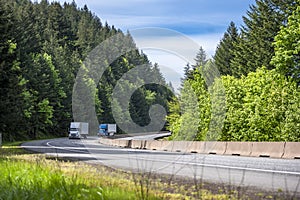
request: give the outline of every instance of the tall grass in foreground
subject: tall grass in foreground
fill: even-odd
[[[195,199],[184,193],[184,190],[173,185],[173,192],[169,193],[165,191],[167,186],[160,183],[155,183],[155,188],[149,185],[146,187],[141,187],[145,184],[138,185],[137,183],[142,183],[150,180],[144,180],[145,177],[138,174],[135,175],[135,180],[132,179],[132,174],[128,173],[122,173],[112,170],[107,172],[108,168],[90,166],[83,163],[67,162],[48,160],[44,157],[33,155],[28,156],[13,156],[4,158],[0,156],[0,199],[7,200],[54,200],[79,200],[84,199],[91,200],[95,199],[122,200],[126,200],[145,199],[149,200],[160,199]],[[229,199],[227,195],[213,195],[206,191],[203,195],[204,199]]]
[[[0,179],[0,199],[75,199],[121,199],[127,199],[126,195],[130,200],[130,196],[134,196],[134,193],[130,193],[119,190],[117,188],[112,192],[113,188],[108,189],[113,196],[107,196],[106,195],[102,187],[96,186],[92,186],[90,181],[88,179],[79,177],[79,174],[74,173],[73,175],[65,175],[59,167],[51,165],[46,166],[46,163],[32,163],[18,160],[2,159],[0,163],[1,174]]]

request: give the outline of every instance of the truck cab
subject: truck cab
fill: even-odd
[[[74,139],[72,138],[76,139],[80,139],[80,129],[78,128],[70,128],[69,131],[69,139]]]

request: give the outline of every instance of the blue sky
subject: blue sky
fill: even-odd
[[[115,27],[125,31],[137,28],[150,27],[168,28],[179,32],[191,37],[203,46],[209,55],[213,55],[216,45],[222,37],[228,26],[230,21],[234,21],[239,27],[242,23],[242,16],[246,14],[250,4],[254,4],[255,0],[190,0],[186,1],[180,0],[128,0],[124,1],[118,0],[74,0],[79,7],[82,7],[86,4],[90,10],[98,16],[103,22],[107,21],[110,25],[114,25]],[[65,0],[59,0],[60,2],[64,2]],[[72,0],[66,0],[68,2],[72,2]]]
[[[76,0],[77,5],[81,7],[85,4],[103,20],[101,21],[108,21],[108,23],[124,30],[149,26],[161,27],[174,29],[185,34],[196,34],[217,33],[224,32],[230,21],[234,21],[238,24],[241,24],[242,18],[250,4],[254,3],[254,0],[190,0],[186,1],[178,0],[128,0],[124,1],[116,0],[101,1],[91,0]]]
[[[128,0],[124,1],[118,0],[75,0],[78,7],[82,7],[86,4],[90,10],[98,16],[104,24],[107,21],[109,25],[113,25],[117,28],[126,31],[134,32],[134,30],[149,27],[165,28],[179,33],[184,35],[192,40],[200,46],[202,46],[210,58],[214,54],[216,47],[231,21],[234,21],[238,27],[242,24],[242,16],[245,15],[250,5],[255,3],[255,0],[189,0],[185,1],[181,0]],[[182,75],[182,70],[186,63],[191,61],[163,50],[153,49],[142,49],[148,56],[150,61],[159,63],[162,66],[166,66],[173,69],[167,69],[170,76],[170,71],[173,71],[172,76],[173,77]],[[140,35],[132,34],[139,48],[139,40]],[[165,37],[161,38],[157,37],[154,42],[158,43],[165,41]],[[193,57],[197,53],[198,49],[192,49]],[[180,49],[184,44],[177,43]],[[67,0],[67,2],[72,2],[72,0]],[[65,0],[59,0],[61,3]]]

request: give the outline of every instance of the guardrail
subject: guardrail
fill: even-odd
[[[210,141],[206,142],[194,141],[169,141],[147,140],[129,140],[107,139],[102,138],[98,141],[103,144],[117,146],[126,148],[143,149],[163,151],[176,152],[196,153],[205,154],[230,155],[242,156],[261,157],[281,158],[290,159],[300,159],[300,142],[216,142]]]

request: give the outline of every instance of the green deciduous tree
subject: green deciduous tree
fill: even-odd
[[[296,9],[293,13],[288,19],[287,25],[282,27],[275,39],[274,46],[275,44],[275,54],[273,58],[271,63],[276,66],[277,69],[282,73],[288,76],[293,78],[299,85],[300,81],[300,42],[299,44],[300,38],[300,3]]]
[[[178,100],[174,98],[169,104],[170,110],[168,117],[167,115],[168,125],[168,129],[172,131],[172,135],[171,139],[178,140],[203,140],[206,138],[206,134],[208,130],[210,119],[210,98],[205,81],[202,75],[203,66],[194,69],[193,78],[184,80],[183,85],[180,91],[180,95],[178,98]]]
[[[249,73],[248,77],[244,76],[241,79],[237,79],[230,76],[223,77],[223,83],[226,89],[226,100],[227,108],[225,125],[224,126],[222,140],[239,141],[299,141],[299,130],[295,130],[300,126],[299,109],[300,98],[298,89],[295,83],[287,80],[284,76],[279,74],[274,70],[269,71],[265,68],[260,68],[255,72]]]
[[[210,81],[205,80],[199,72],[194,73],[194,78],[185,81],[178,100],[174,100],[170,102],[170,112],[167,118],[168,122],[168,127],[173,133],[171,139],[176,139],[183,140],[187,139],[233,141],[300,141],[300,92],[295,82],[289,80],[283,75],[278,73],[275,69],[269,71],[264,67],[239,78],[231,76],[224,76],[221,78],[215,78],[213,83],[207,88],[206,84]],[[192,127],[197,127],[197,133],[191,137]],[[198,107],[196,107],[193,98],[193,92],[196,94]],[[187,85],[192,85],[192,90],[189,86]]]

